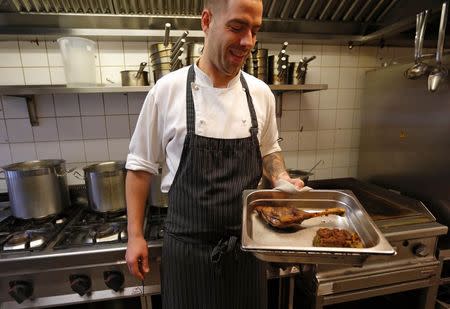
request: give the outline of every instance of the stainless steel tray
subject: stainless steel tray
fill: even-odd
[[[395,255],[395,251],[374,223],[352,192],[348,190],[314,190],[306,192],[288,193],[275,190],[245,190],[243,194],[243,224],[241,244],[243,250],[252,252],[259,259],[270,262],[292,263],[329,264],[342,264],[361,265],[369,255]],[[255,206],[268,204],[275,206],[292,206],[308,212],[315,212],[334,207],[342,207],[346,209],[345,216],[332,215],[304,220],[298,228],[282,230],[271,227],[253,210]],[[323,227],[345,229],[357,232],[364,244],[364,248],[313,247],[312,242],[317,230]]]

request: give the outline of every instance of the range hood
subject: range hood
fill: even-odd
[[[174,31],[171,35],[176,36],[186,29],[190,30],[190,39],[199,40],[203,37],[200,27],[200,16],[203,5],[203,0],[0,0],[0,40],[15,38],[32,38],[38,36],[52,38],[64,35],[77,35],[101,38],[118,37],[125,39],[143,38],[160,40],[163,36],[165,23],[170,22]],[[427,8],[432,12],[429,29],[433,29],[440,10],[441,0],[287,0],[263,0],[264,7],[263,18],[263,25],[259,40],[278,42],[285,39],[291,42],[320,41],[359,44],[379,44],[380,40],[387,41],[393,45],[412,44],[415,22],[415,14]]]

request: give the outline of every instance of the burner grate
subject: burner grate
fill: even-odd
[[[111,213],[102,213],[94,212],[89,209],[85,208],[78,217],[74,219],[70,225],[64,229],[61,236],[53,248],[57,250],[75,247],[91,246],[104,244],[127,243],[128,239],[127,228],[127,218],[125,210]],[[146,207],[146,215],[144,236],[148,240],[154,240],[162,238],[167,210],[154,207]]]
[[[93,224],[86,226],[74,225],[63,231],[63,237],[55,244],[54,249],[65,249],[73,247],[77,247],[90,246],[98,244],[115,243],[126,243],[128,239],[126,231],[126,220],[121,222],[116,222]]]
[[[69,207],[61,214],[60,214],[38,219],[21,219],[11,216],[0,222],[0,253],[9,252],[43,250],[50,243],[67,224],[70,220],[80,210],[77,208]]]

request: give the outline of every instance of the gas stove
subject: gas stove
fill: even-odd
[[[351,178],[312,181],[308,185],[316,189],[322,189],[351,190],[355,195],[389,242],[397,252],[395,256],[369,256],[362,267],[356,267],[340,265],[302,265],[299,285],[298,298],[304,305],[306,300],[316,309],[320,309],[324,306],[388,295],[420,289],[422,293],[415,293],[421,297],[416,300],[417,308],[434,308],[442,264],[436,257],[436,253],[438,237],[447,233],[447,227],[437,222],[435,218],[422,202],[402,195],[396,192]]]
[[[146,277],[145,282],[140,282],[130,275],[125,260],[125,254],[127,242],[127,219],[125,211],[110,213],[97,213],[92,211],[84,204],[73,204],[61,214],[43,219],[22,220],[9,216],[0,220],[0,308],[8,308],[48,307],[60,305],[81,303],[128,297],[143,296],[144,301],[149,301],[145,296],[160,293],[159,265],[160,261],[164,221],[166,214],[166,209],[154,207],[146,207],[144,230],[149,249],[149,259],[151,271]]]

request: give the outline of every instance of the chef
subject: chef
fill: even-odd
[[[261,26],[263,7],[262,0],[206,0],[201,17],[201,24],[205,37],[203,53],[197,63],[166,75],[159,80],[147,95],[130,144],[127,165],[126,191],[128,219],[128,243],[126,259],[130,272],[141,281],[149,270],[147,244],[143,234],[144,207],[152,175],[158,173],[159,161],[163,166],[161,190],[168,193],[169,204],[163,241],[161,273],[161,282],[163,309],[267,308],[267,285],[265,264],[259,261],[251,254],[240,249],[243,190],[256,188],[263,173],[273,184],[281,178],[300,189],[305,184],[299,179],[291,179],[287,173],[277,140],[278,134],[275,113],[275,100],[270,88],[262,81],[239,70],[256,42],[256,35]]]

